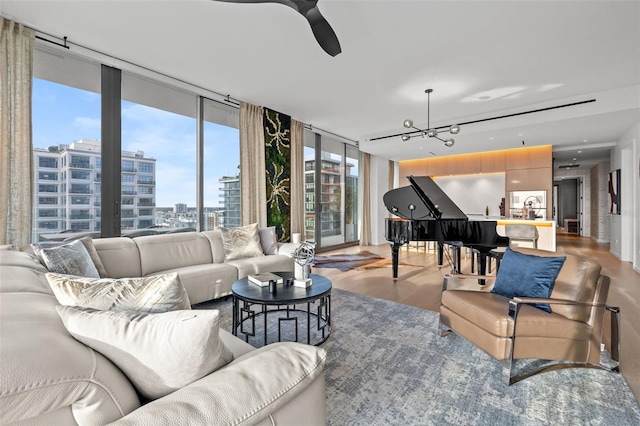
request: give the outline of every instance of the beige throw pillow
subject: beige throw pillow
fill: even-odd
[[[190,310],[190,301],[177,273],[172,273],[138,278],[102,279],[94,279],[50,273],[46,273],[46,277],[59,303],[63,305],[78,306],[102,310],[121,311],[164,312],[174,310]]]
[[[237,259],[264,256],[260,242],[260,237],[257,223],[233,228],[222,228],[221,231],[225,253],[225,261]]]
[[[150,400],[160,398],[193,382],[220,368],[233,360],[233,355],[219,338],[219,312],[215,310],[176,311],[154,314],[130,312],[114,312],[58,305],[57,310],[66,328],[74,338],[104,355],[123,371],[141,395]]]
[[[88,251],[82,241],[76,240],[69,243],[52,247],[44,247],[37,244],[32,245],[34,252],[38,256],[49,271],[64,274],[86,277],[99,278],[99,273]]]

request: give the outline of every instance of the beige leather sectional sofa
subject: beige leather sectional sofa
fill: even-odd
[[[324,370],[325,350],[298,343],[279,343],[256,349],[221,329],[220,338],[235,356],[231,363],[168,395],[143,404],[130,381],[114,364],[101,354],[76,340],[70,335],[56,311],[58,303],[45,277],[46,270],[32,254],[0,249],[0,424],[66,425],[71,424],[97,425],[104,424],[140,425],[297,424],[326,424]],[[239,277],[254,272],[286,270],[292,263],[290,256],[282,254],[225,262],[219,232],[173,234],[135,238],[112,238],[94,241],[106,269],[113,277],[138,276],[174,271],[179,273],[192,304],[229,294],[231,284]],[[280,246],[281,253],[292,247]]]
[[[231,286],[237,280],[251,274],[264,272],[293,271],[294,263],[291,255],[297,246],[290,243],[278,243],[278,254],[269,255],[225,261],[225,253],[221,232],[214,231],[176,233],[137,237],[132,239],[127,237],[96,239],[93,242],[110,278],[135,277],[161,274],[171,272],[177,272],[186,290],[192,305],[231,294]]]

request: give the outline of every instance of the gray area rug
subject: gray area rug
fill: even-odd
[[[328,424],[333,425],[592,425],[640,425],[640,408],[621,374],[589,369],[566,369],[538,375],[508,387],[501,383],[501,365],[481,350],[455,334],[440,338],[438,331],[438,314],[409,306],[334,289],[332,293],[332,334],[322,346],[328,351],[326,375]],[[231,331],[231,299],[198,305],[194,308],[220,309],[222,316],[222,328]]]

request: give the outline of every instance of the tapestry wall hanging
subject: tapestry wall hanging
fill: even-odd
[[[291,184],[290,180],[291,158],[291,117],[265,108],[264,117],[266,177],[267,219],[268,226],[275,226],[278,242],[288,242],[290,237],[290,190]]]

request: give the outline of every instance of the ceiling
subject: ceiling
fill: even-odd
[[[640,121],[640,1],[483,1],[319,0],[318,6],[338,37],[343,52],[333,57],[324,52],[315,40],[307,21],[293,9],[277,3],[241,4],[205,0],[159,1],[0,1],[0,14],[55,37],[67,36],[72,50],[74,43],[233,98],[274,109],[312,126],[358,142],[361,150],[386,158],[398,160],[551,144],[557,166],[574,162],[583,168],[608,159],[610,149],[629,128]],[[403,120],[411,117],[420,129],[427,126],[427,88],[432,88],[430,111],[431,127],[467,122],[592,100],[588,103],[461,126],[455,145],[450,149],[434,139],[413,138],[405,143],[396,135],[405,132]]]

